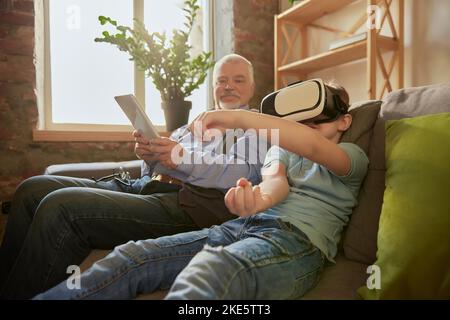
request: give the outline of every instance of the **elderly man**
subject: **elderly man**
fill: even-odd
[[[0,297],[4,299],[26,299],[55,285],[67,277],[66,269],[70,265],[78,265],[85,259],[93,248],[111,249],[130,240],[153,238],[198,229],[227,221],[233,217],[223,203],[224,192],[235,185],[236,180],[243,177],[256,184],[261,181],[260,171],[266,150],[259,152],[257,145],[250,143],[251,132],[237,137],[229,149],[211,147],[206,143],[195,141],[187,126],[175,131],[170,138],[161,138],[150,141],[144,139],[138,132],[134,132],[136,143],[135,151],[138,157],[144,160],[143,176],[135,181],[94,181],[86,179],[52,176],[39,176],[28,179],[19,186],[13,200],[4,238],[0,251]],[[248,103],[254,92],[253,67],[247,59],[235,54],[226,56],[217,62],[214,69],[214,93],[217,109],[249,109]],[[196,161],[189,163],[176,163],[172,162],[174,150]],[[254,163],[248,161],[247,152],[255,152],[260,155]]]

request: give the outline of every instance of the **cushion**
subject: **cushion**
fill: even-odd
[[[376,258],[376,245],[379,219],[385,186],[385,156],[384,147],[385,135],[384,120],[393,119],[398,119],[450,111],[450,83],[397,90],[390,93],[383,99],[380,110],[380,116],[374,126],[368,153],[370,163],[366,177],[361,187],[357,205],[354,210],[350,221],[344,235],[343,244],[344,251],[347,258],[367,264],[372,264]],[[365,151],[364,145],[358,144]]]
[[[358,198],[358,203],[354,210],[350,221],[344,233],[342,244],[346,257],[355,261],[367,264],[371,264],[375,260],[376,250],[376,241],[379,215],[381,210],[381,205],[384,189],[384,171],[380,175],[378,170],[384,170],[384,125],[378,124],[378,132],[383,133],[377,135],[376,143],[373,143],[374,137],[374,129],[377,128],[377,122],[382,123],[378,118],[382,101],[373,100],[353,104],[350,109],[350,113],[353,117],[353,123],[349,130],[345,132],[341,140],[343,142],[350,142],[355,143],[363,149],[368,156],[370,161],[367,175],[362,185]]]
[[[368,274],[366,273],[367,265],[352,261],[345,258],[343,254],[338,254],[335,258],[336,264],[327,265],[320,277],[320,280],[315,287],[299,299],[304,300],[353,300],[357,298],[357,289],[366,282]]]
[[[446,113],[399,120],[388,121],[386,127],[386,188],[379,227],[377,259],[375,263],[381,270],[381,288],[371,289],[362,286],[357,292],[365,299],[450,299],[450,202],[448,197],[450,188],[450,168],[447,163],[450,158],[450,113]]]
[[[385,123],[382,119],[378,119],[374,126],[368,155],[369,159],[369,164],[366,176],[361,186],[360,192],[358,196],[358,204],[354,209],[343,239],[343,247],[346,258],[366,264],[371,264],[376,260],[378,224],[382,205],[385,186]]]
[[[444,83],[440,84],[414,88],[407,88],[395,91],[389,94],[384,98],[380,113],[381,118],[388,120],[394,120],[409,117],[414,117],[429,114],[441,113],[450,111],[450,83]]]
[[[353,116],[353,121],[351,127],[343,135],[340,142],[349,142],[357,144],[364,151],[368,154],[369,145],[373,127],[378,117],[379,112],[381,104],[381,101],[377,100],[371,100],[353,104],[349,110],[349,113]]]

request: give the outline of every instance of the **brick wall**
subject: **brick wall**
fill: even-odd
[[[274,49],[274,15],[278,13],[278,0],[234,0],[233,12],[234,20],[234,38],[235,44],[234,48],[235,52],[244,56],[249,59],[253,63],[255,70],[256,90],[255,95],[251,102],[252,106],[259,107],[261,101],[264,96],[273,91],[274,85]]]
[[[33,58],[34,42],[34,5],[32,0],[0,0],[0,201],[10,199],[17,185],[25,178],[42,173],[48,165],[59,163],[102,161],[121,161],[135,159],[132,143],[37,143],[32,141],[32,131],[36,127],[38,116],[36,98],[34,92],[36,84]],[[273,90],[273,15],[278,11],[278,0],[233,0],[235,51],[249,58],[254,63],[257,86],[257,90],[251,105],[258,106],[262,97]]]
[[[135,159],[132,143],[37,143],[32,141],[32,131],[36,127],[38,116],[35,92],[35,70],[33,58],[34,44],[34,4],[32,0],[0,0],[0,202],[10,199],[17,185],[24,179],[31,176],[41,174],[48,165],[59,163],[102,161],[120,161]]]

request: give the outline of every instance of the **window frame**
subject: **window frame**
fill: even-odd
[[[49,20],[50,5],[49,0],[41,0],[37,5],[40,9],[41,15],[36,14],[36,18],[42,18],[43,24],[40,28],[36,27],[36,35],[40,30],[44,34],[36,41],[37,79],[37,91],[38,99],[39,119],[37,127],[33,132],[33,141],[75,141],[79,142],[86,141],[134,141],[130,133],[135,129],[130,125],[83,124],[73,123],[54,123],[52,117],[52,86],[51,73],[50,18]],[[204,44],[207,51],[213,52],[212,38],[213,30],[213,11],[214,1],[208,0],[201,0],[204,8],[205,16],[207,20],[204,20],[205,30]],[[145,72],[139,70],[134,64],[134,93],[144,110],[145,108],[145,83],[146,81]],[[133,18],[144,21],[144,0],[133,0]],[[212,73],[210,69],[206,81],[208,106],[213,100],[211,80]],[[165,126],[157,126],[157,130],[163,135],[168,135]],[[39,68],[42,74],[39,78]],[[40,61],[41,67],[38,66]]]

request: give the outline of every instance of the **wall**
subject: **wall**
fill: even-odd
[[[252,106],[259,107],[261,99],[273,90],[274,86],[274,81],[273,77],[274,71],[274,22],[274,15],[278,13],[278,0],[234,0],[234,22],[235,52],[244,56],[252,62],[254,66],[255,72],[256,90],[255,95],[251,102]]]
[[[406,85],[413,86],[419,86],[433,83],[450,82],[450,1],[446,0],[406,0],[407,15],[406,22],[406,28],[411,31],[407,36],[406,51],[407,65],[410,69],[407,78]]]
[[[34,63],[34,43],[35,29],[39,37],[43,22],[34,20],[35,5],[33,0],[0,0],[0,201],[5,201],[11,198],[17,185],[24,179],[31,176],[41,174],[48,165],[60,163],[103,161],[121,161],[135,159],[132,143],[37,143],[32,140],[32,131],[36,127],[39,115],[34,89],[41,83],[41,78],[36,84],[36,67]],[[278,12],[278,0],[218,0],[216,4],[218,12],[217,16],[216,42],[217,58],[231,52],[236,52],[245,56],[253,62],[255,69],[255,78],[257,82],[257,90],[251,105],[258,106],[262,97],[273,90],[273,16]],[[35,7],[40,8],[38,0]],[[39,50],[35,54],[41,54]]]
[[[278,0],[215,0],[215,28],[214,37],[216,61],[227,54],[235,52],[242,55],[251,61],[255,70],[256,91],[254,97],[251,101],[252,107],[259,107],[261,101],[264,96],[273,91],[274,84],[273,77],[274,56],[273,51],[274,42],[273,33],[274,28],[273,23],[274,15],[278,13]]]
[[[27,177],[42,173],[46,166],[57,163],[96,161],[120,161],[135,158],[132,152],[133,145],[129,143],[37,143],[32,141],[32,131],[36,126],[38,115],[34,91],[36,86],[35,66],[33,62],[34,34],[34,5],[32,0],[0,0],[0,202],[9,199],[18,183]],[[236,52],[249,58],[255,67],[257,90],[251,105],[258,106],[260,99],[273,90],[273,16],[278,10],[278,0],[216,0],[218,22],[215,31],[217,58],[231,52]],[[450,81],[450,25],[449,20],[450,0],[405,0],[405,86],[418,86]],[[349,89],[353,101],[366,99],[364,64],[359,62],[324,71],[315,75],[330,79],[336,79]],[[339,21],[351,21],[352,9],[335,18]],[[314,49],[322,48],[321,39],[318,35],[313,42]],[[287,0],[282,0],[280,5],[283,10],[288,6]],[[327,20],[327,24],[332,25],[333,20]]]
[[[222,57],[226,55],[234,52],[235,39],[233,29],[234,31],[234,15],[233,10],[234,0],[214,0],[214,53],[216,61]]]
[[[133,144],[129,143],[37,143],[32,141],[32,131],[37,126],[38,114],[35,92],[36,84],[36,76],[33,53],[34,47],[34,4],[32,0],[0,0],[0,202],[10,199],[17,185],[24,179],[31,176],[41,174],[48,165],[59,163],[102,161],[119,161],[135,159],[133,152]]]
[[[444,82],[450,82],[450,0],[405,0],[405,87],[420,86]],[[364,62],[356,62],[308,75],[311,77],[321,77],[327,80],[335,79],[347,88],[350,94],[352,102],[367,99],[366,88],[366,71]],[[345,30],[355,21],[355,11],[359,14],[365,10],[366,1],[362,0],[349,6],[343,10],[318,21],[323,25],[339,27]],[[325,49],[328,42],[338,37],[330,33],[311,29],[309,33],[313,40],[309,49],[313,52],[319,52]],[[286,0],[280,0],[280,12],[290,7]],[[394,12],[396,12],[396,0],[394,0]],[[389,53],[384,58],[389,59]],[[394,70],[394,81],[396,76]],[[380,81],[377,85],[381,85]]]

